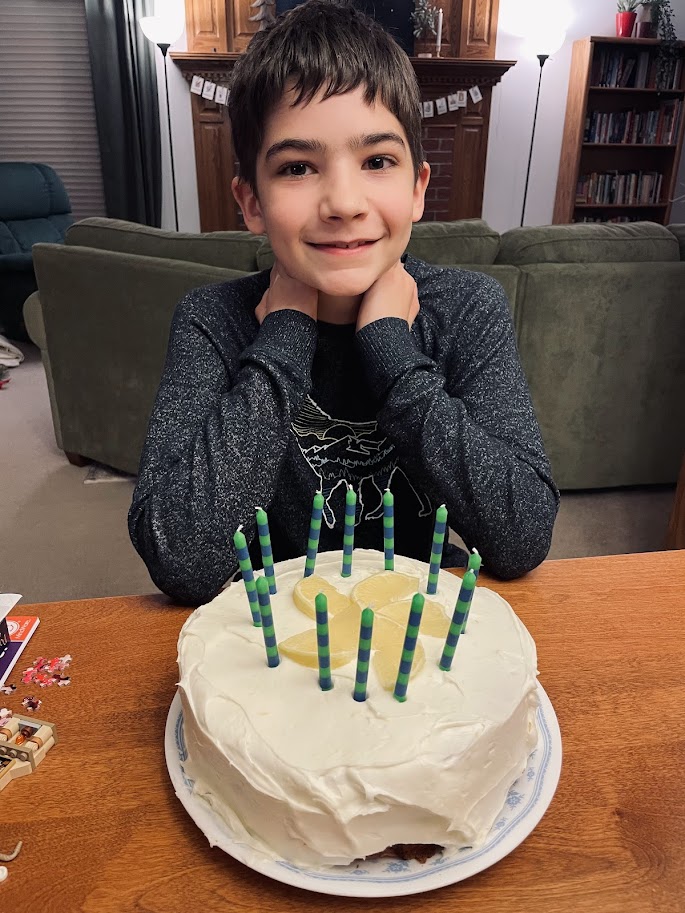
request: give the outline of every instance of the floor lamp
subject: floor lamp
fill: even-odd
[[[175,230],[179,230],[176,186],[170,111],[170,104],[167,65],[167,55],[170,45],[179,38],[183,27],[177,17],[157,16],[142,17],[138,20],[146,37],[154,43],[160,49],[163,59],[168,130],[175,225]]]
[[[556,5],[548,0],[544,0],[545,6],[530,25],[524,46],[524,55],[536,56],[539,63],[539,74],[534,116],[530,144],[528,164],[522,205],[520,225],[523,227],[531,167],[537,119],[543,68],[547,60],[559,50],[565,41],[566,29],[565,25],[560,24],[558,20],[563,19],[564,13],[562,6],[557,0]]]
[[[538,54],[537,57],[539,61],[540,67],[538,85],[533,124],[531,137],[528,163],[523,200],[520,225],[523,227],[526,204],[529,180],[532,158],[537,117],[543,67],[550,54]]]

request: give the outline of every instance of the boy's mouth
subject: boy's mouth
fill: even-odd
[[[368,249],[375,245],[376,241],[364,241],[362,242],[354,242],[349,246],[343,243],[329,244],[318,244],[307,242],[312,247],[323,252],[341,255],[350,255],[359,253]]]

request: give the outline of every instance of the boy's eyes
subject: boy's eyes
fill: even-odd
[[[311,167],[307,162],[289,162],[281,167],[277,173],[279,175],[283,174],[292,178],[305,177],[305,174],[285,174],[290,169],[305,167]],[[389,156],[383,155],[378,155],[369,158],[365,164],[373,162],[388,162],[390,167],[397,166],[396,160]],[[390,170],[387,168],[378,168],[374,167],[369,170],[377,171]]]

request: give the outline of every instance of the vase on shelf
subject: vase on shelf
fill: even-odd
[[[636,12],[628,11],[626,12],[616,12],[616,36],[623,38],[631,38],[637,16]]]
[[[636,38],[656,38],[656,31],[654,26],[653,7],[651,3],[642,3],[636,25]]]
[[[414,46],[414,56],[421,58],[429,58],[435,56],[436,45],[434,40],[429,40],[415,39]]]

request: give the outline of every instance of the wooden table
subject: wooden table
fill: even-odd
[[[169,913],[356,911],[391,911],[531,913],[674,913],[685,910],[685,551],[646,554],[548,562],[522,580],[494,585],[511,603],[538,643],[540,678],[556,709],[562,732],[564,759],[558,791],[542,821],[521,846],[493,867],[459,884],[404,899],[363,900],[329,897],[288,887],[255,873],[209,845],[176,798],[168,778],[163,751],[163,729],[176,684],[176,636],[189,610],[171,606],[161,597],[125,597],[37,605],[42,624],[18,665],[21,671],[37,656],[73,655],[72,684],[66,688],[36,689],[44,702],[38,715],[57,724],[60,741],[33,775],[12,782],[1,795],[0,852],[8,852],[20,838],[25,846],[0,889],[0,910]],[[15,696],[2,699],[17,712],[28,689],[20,684]]]

